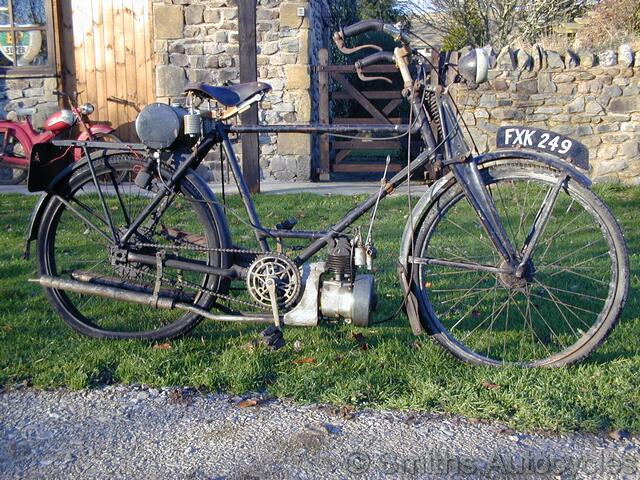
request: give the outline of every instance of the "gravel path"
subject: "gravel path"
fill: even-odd
[[[499,425],[473,422],[459,418],[383,411],[351,413],[330,407],[298,406],[279,400],[250,400],[219,395],[201,395],[192,391],[147,389],[140,387],[111,386],[103,389],[74,392],[63,390],[41,392],[30,389],[20,389],[0,394],[0,478],[131,478],[150,479],[183,478],[243,479],[254,478],[346,478],[512,478],[524,474],[524,478],[640,478],[640,441],[637,437],[618,441],[591,435],[548,436],[516,433]]]

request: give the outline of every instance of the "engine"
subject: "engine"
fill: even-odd
[[[323,280],[320,295],[320,311],[323,317],[339,318],[358,326],[366,327],[370,324],[371,314],[376,309],[377,301],[375,290],[374,276],[367,274],[360,275],[356,273],[357,267],[354,261],[354,248],[346,237],[339,237],[336,241],[328,256],[326,264],[326,271],[330,278]]]
[[[169,105],[161,103],[153,103],[145,107],[138,116],[135,123],[137,133],[142,143],[150,148],[158,150],[173,148],[177,146],[192,147],[199,138],[211,130],[213,126],[210,116],[204,115],[197,109],[192,108],[188,109],[178,104]]]

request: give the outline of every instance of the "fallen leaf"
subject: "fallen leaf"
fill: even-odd
[[[189,404],[191,399],[191,395],[188,391],[180,389],[172,389],[168,395],[168,399],[170,404]]]
[[[304,357],[306,358],[302,358],[294,360],[293,359],[293,363],[298,364],[311,364],[316,363],[316,358],[312,357]]]
[[[355,408],[350,405],[346,405],[340,408],[340,414],[342,418],[346,420],[350,420],[354,418],[355,417],[355,413],[354,412]]]
[[[361,333],[352,333],[350,336],[350,338],[360,344],[366,343],[366,337]]]
[[[7,324],[2,326],[2,330],[5,332],[10,332],[14,330],[14,327],[11,325]]]
[[[158,344],[154,345],[153,347],[154,349],[163,350],[167,350],[172,349],[172,345],[171,344],[167,342],[168,343]]]
[[[502,387],[498,384],[493,383],[484,381],[486,382],[482,382],[482,386],[490,390],[501,388]]]
[[[259,402],[255,399],[247,399],[242,401],[237,404],[239,408],[246,408],[250,407],[257,406]]]
[[[433,286],[432,282],[425,282],[424,286],[426,287],[424,288],[431,288]]]
[[[364,350],[369,350],[369,348],[370,348],[368,343],[360,343],[358,347],[359,349]]]
[[[615,441],[619,441],[630,438],[630,435],[628,431],[620,429],[619,429],[608,432],[608,436]]]

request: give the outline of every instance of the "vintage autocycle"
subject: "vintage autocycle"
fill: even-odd
[[[90,102],[78,106],[77,99],[77,94],[70,95],[56,91],[52,93],[62,97],[67,98],[70,104],[70,109],[62,109],[49,116],[45,121],[42,131],[35,130],[29,117],[35,113],[35,109],[20,109],[16,111],[19,121],[6,120],[0,121],[0,184],[20,184],[27,178],[32,147],[34,144],[50,142],[54,139],[70,133],[74,126],[79,125],[80,129],[77,136],[77,141],[94,140],[114,142],[121,142],[111,126],[103,124],[94,124],[89,117],[96,109]],[[76,149],[74,154],[77,161],[82,157],[81,149]]]
[[[592,190],[583,169],[588,169],[588,150],[577,141],[552,132],[521,126],[504,126],[497,132],[497,150],[481,155],[473,155],[446,87],[426,82],[429,61],[411,47],[412,34],[399,26],[371,19],[339,30],[333,38],[344,51],[346,38],[374,30],[389,34],[398,44],[393,52],[376,52],[355,64],[362,75],[367,65],[386,61],[397,66],[404,82],[403,95],[411,107],[408,126],[358,126],[379,138],[420,136],[423,150],[392,178],[383,175],[380,190],[323,231],[297,231],[292,220],[269,229],[262,224],[241,173],[230,136],[245,132],[346,134],[354,128],[335,125],[230,125],[228,120],[262,98],[271,87],[260,82],[223,87],[200,84],[188,85],[184,105],[151,104],[142,110],[135,125],[143,144],[119,145],[63,141],[54,146],[40,146],[31,158],[30,189],[44,192],[33,213],[26,245],[37,239],[39,282],[56,311],[78,332],[97,338],[159,340],[185,334],[204,318],[226,322],[270,322],[263,333],[266,344],[279,348],[285,326],[316,326],[322,318],[369,326],[376,301],[374,278],[370,271],[376,256],[373,228],[379,204],[427,162],[441,161],[447,171],[413,206],[403,232],[397,266],[404,308],[414,334],[427,333],[460,360],[484,365],[559,366],[582,360],[608,336],[622,312],[628,289],[629,267],[624,238],[614,217]],[[221,145],[246,210],[243,216],[222,203],[194,170],[214,145]],[[482,50],[471,50],[456,66],[467,81],[486,81],[488,59]],[[51,160],[70,146],[104,149],[64,168]],[[251,230],[253,247],[239,244],[229,230],[244,221]],[[134,171],[134,181],[118,183],[115,179],[121,171]],[[353,225],[370,211],[363,229]]]

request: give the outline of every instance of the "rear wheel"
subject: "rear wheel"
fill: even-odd
[[[446,348],[460,359],[474,363],[492,365],[515,364],[523,366],[559,366],[579,361],[590,354],[608,335],[619,317],[627,296],[629,271],[626,247],[620,228],[609,210],[594,193],[570,178],[562,187],[553,207],[550,218],[523,277],[519,279],[513,274],[495,272],[506,268],[458,184],[453,181],[437,198],[423,219],[416,237],[413,278],[421,306],[421,318],[426,329]],[[507,233],[517,251],[521,252],[546,195],[560,181],[559,172],[524,160],[515,159],[480,170],[483,178],[493,198]],[[494,269],[471,269],[467,265],[488,266]]]
[[[180,185],[179,192],[166,198],[132,238],[126,247],[118,249],[61,202],[54,199],[43,216],[38,238],[39,273],[45,275],[150,293],[154,291],[157,271],[155,265],[146,265],[123,259],[130,253],[155,257],[159,251],[220,268],[226,260],[223,254],[215,250],[227,246],[226,235],[197,183],[188,174]],[[124,301],[49,288],[45,288],[46,294],[56,310],[71,327],[83,334],[98,338],[142,338],[156,340],[175,337],[189,331],[201,320],[199,316],[179,310],[163,310]],[[163,185],[157,174],[147,190],[129,181],[117,183],[115,178],[141,169],[145,161],[129,155],[116,155],[93,162],[101,184],[110,181],[111,186],[104,186],[105,199],[117,231],[120,236]],[[200,273],[187,272],[165,267],[162,273],[161,295],[174,297],[183,302],[191,303],[207,309],[225,283],[222,278]],[[71,193],[68,197],[69,204],[93,222],[109,238],[110,232],[88,166],[83,166],[73,174],[70,183]]]

